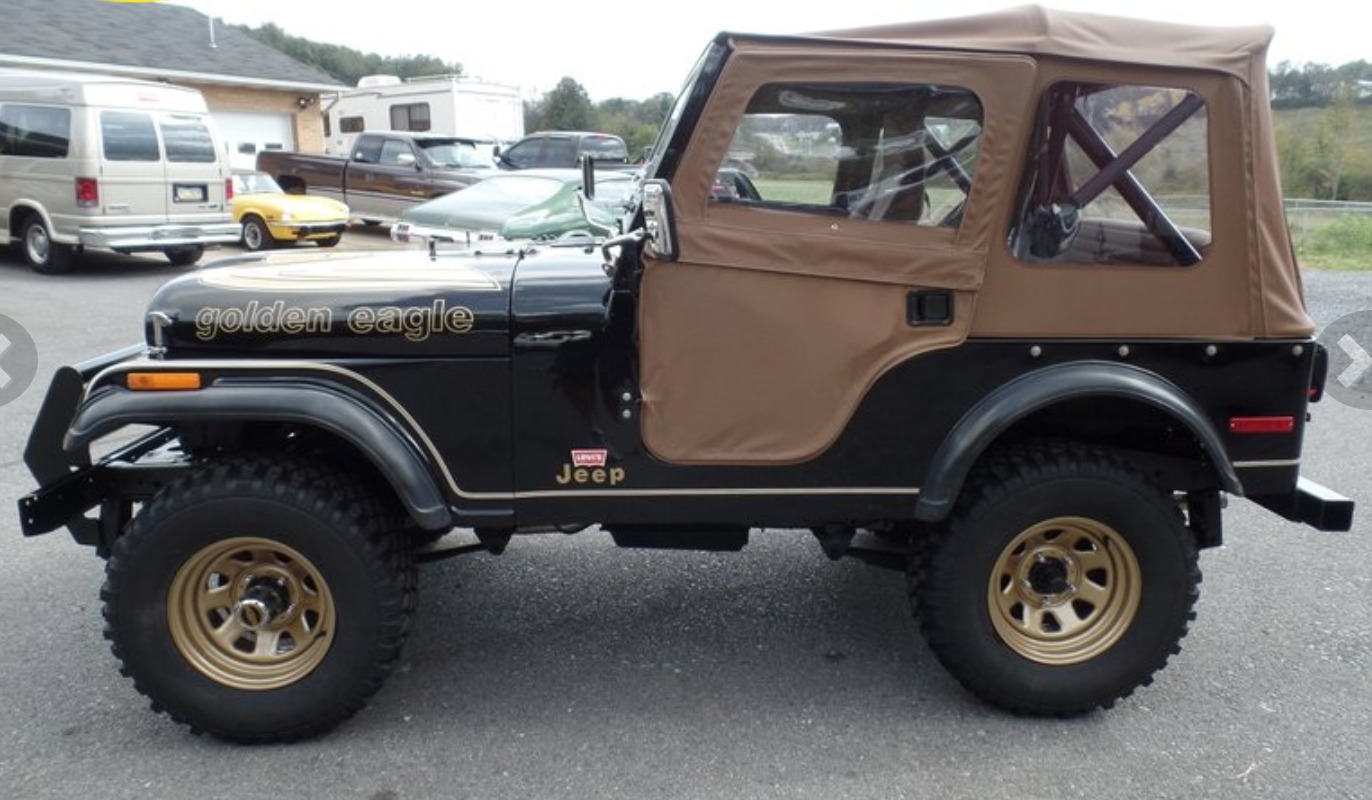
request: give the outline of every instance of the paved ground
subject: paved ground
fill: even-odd
[[[1205,579],[1198,619],[1183,651],[1154,683],[1112,711],[1070,721],[1017,720],[974,702],[942,671],[907,619],[901,576],[854,563],[829,563],[804,533],[767,530],[739,555],[618,551],[599,533],[518,539],[504,557],[471,557],[424,567],[419,621],[401,667],[367,710],[329,736],[299,745],[245,748],[197,738],[146,709],[102,642],[98,596],[103,564],[62,534],[22,541],[12,512],[14,500],[31,486],[19,456],[42,391],[34,388],[0,415],[0,798],[242,798],[261,791],[279,797],[397,800],[415,798],[879,798],[926,797],[1025,798],[1372,797],[1367,731],[1372,730],[1372,544],[1365,521],[1352,535],[1319,534],[1281,521],[1241,500],[1227,511],[1228,546],[1202,555]],[[151,258],[98,257],[80,274],[43,279],[0,253],[0,312],[23,322],[41,347],[40,387],[55,366],[136,341],[148,294],[179,271]],[[1372,426],[1368,414],[1331,402],[1318,406],[1308,440],[1307,473],[1372,507]],[[1372,306],[1372,276],[1315,274],[1307,282],[1311,306],[1320,323]],[[389,247],[378,231],[355,231],[345,247]]]

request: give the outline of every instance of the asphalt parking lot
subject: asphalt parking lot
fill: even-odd
[[[155,257],[96,256],[71,276],[38,277],[9,252],[0,252],[0,313],[20,321],[39,344],[39,377],[33,388],[0,411],[0,787],[1,798],[239,798],[253,796],[387,800],[418,798],[1016,798],[1372,798],[1368,737],[1372,727],[1372,536],[1372,414],[1328,400],[1317,407],[1306,438],[1305,473],[1361,502],[1361,521],[1351,534],[1323,534],[1286,522],[1240,499],[1226,511],[1226,547],[1202,554],[1202,600],[1182,653],[1148,686],[1112,710],[1068,721],[1018,719],[975,702],[940,668],[908,619],[902,576],[853,562],[830,563],[802,531],[763,531],[739,554],[618,551],[601,533],[523,537],[502,556],[471,556],[422,567],[420,610],[401,667],[364,712],[323,738],[290,746],[242,747],[196,737],[153,712],[124,678],[102,638],[99,596],[103,563],[63,533],[23,540],[14,514],[15,500],[32,487],[20,453],[52,369],[138,340],[147,296],[180,271]],[[1307,298],[1318,324],[1372,307],[1372,274],[1315,273],[1307,277]],[[353,229],[342,248],[395,248],[382,229]],[[223,247],[205,260],[236,253]]]

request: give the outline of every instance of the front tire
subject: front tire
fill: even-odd
[[[258,252],[274,248],[276,244],[266,224],[261,218],[254,216],[248,216],[243,220],[241,240],[244,247],[249,251]]]
[[[1173,498],[1116,454],[1074,443],[1037,442],[991,454],[973,473],[918,586],[923,631],[940,662],[969,690],[990,703],[1020,714],[1070,716],[1108,707],[1150,681],[1179,648],[1193,614],[1200,579],[1195,542]]]
[[[236,460],[208,468],[169,485],[148,502],[113,548],[102,593],[107,637],[125,672],[156,709],[199,732],[242,742],[290,741],[317,735],[357,712],[380,687],[400,655],[415,603],[415,571],[407,540],[394,528],[395,515],[356,480],[304,462]]]

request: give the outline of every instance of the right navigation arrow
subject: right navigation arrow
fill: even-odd
[[[1352,362],[1336,379],[1346,388],[1351,388],[1372,366],[1372,356],[1365,350],[1349,335],[1345,334],[1338,342],[1339,346],[1351,357]]]

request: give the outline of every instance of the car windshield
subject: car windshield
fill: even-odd
[[[494,163],[471,145],[460,143],[446,143],[424,147],[424,152],[434,163],[443,166],[467,169],[494,169]]]
[[[233,187],[235,196],[257,194],[283,193],[282,189],[270,175],[263,173],[252,173],[248,174],[237,174],[233,176]]]
[[[593,200],[595,205],[612,210],[618,210],[625,207],[628,203],[634,182],[631,176],[617,176],[607,179],[598,177],[596,181],[595,196]]]
[[[493,177],[480,182],[454,195],[462,197],[464,204],[478,204],[484,201],[500,199],[502,202],[521,201],[529,205],[540,203],[552,197],[565,185],[564,181],[555,178],[521,175],[503,175]]]

